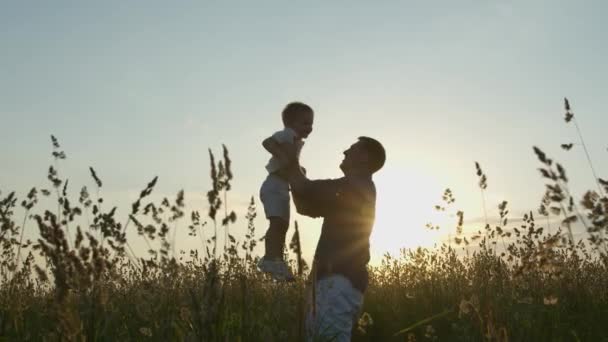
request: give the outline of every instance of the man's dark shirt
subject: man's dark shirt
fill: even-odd
[[[322,228],[315,255],[317,280],[332,274],[341,274],[351,281],[354,287],[363,292],[367,289],[368,281],[367,265],[370,259],[369,238],[374,224],[376,192],[375,186],[371,178],[344,178],[329,180],[312,180],[293,194],[298,212],[308,216],[324,218]]]

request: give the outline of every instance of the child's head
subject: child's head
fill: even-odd
[[[314,119],[314,110],[309,106],[300,102],[292,102],[285,107],[282,113],[282,118],[284,126],[294,130],[300,138],[306,138],[312,131],[312,127]]]

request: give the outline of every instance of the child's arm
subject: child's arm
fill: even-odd
[[[263,147],[270,153],[277,158],[284,164],[289,164],[290,160],[288,155],[285,151],[285,150],[273,137],[269,137],[262,142]]]

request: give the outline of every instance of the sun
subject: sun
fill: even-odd
[[[396,254],[402,248],[432,247],[440,242],[446,234],[445,230],[432,230],[425,227],[428,222],[435,225],[444,223],[445,217],[434,209],[434,205],[439,204],[443,190],[438,181],[431,176],[413,168],[401,168],[385,169],[374,178],[377,190],[376,211],[376,220],[370,241],[372,254],[376,256],[386,253]]]

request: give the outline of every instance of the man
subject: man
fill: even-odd
[[[367,265],[370,259],[369,240],[375,217],[375,208],[376,192],[372,177],[374,173],[383,167],[386,158],[384,148],[377,140],[367,137],[360,137],[357,142],[344,152],[344,158],[340,166],[344,174],[343,178],[328,180],[308,180],[297,164],[290,171],[289,180],[298,212],[304,215],[324,218],[321,233],[315,254],[312,272],[314,291],[312,307],[309,313],[307,328],[309,339],[330,339],[334,341],[350,341],[352,328],[362,306],[363,296],[368,284]]]

